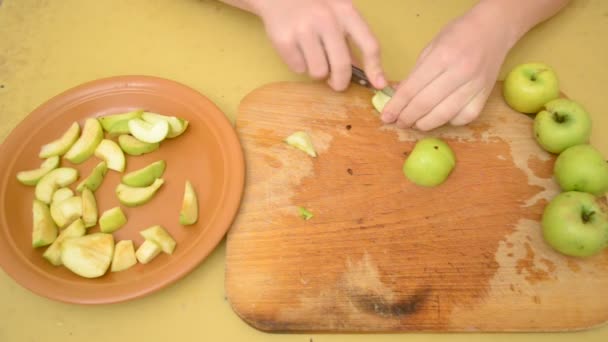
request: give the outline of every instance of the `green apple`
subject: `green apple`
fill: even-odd
[[[136,187],[145,187],[153,184],[156,179],[162,177],[165,170],[166,164],[164,160],[160,160],[150,164],[145,167],[127,174],[122,177],[122,183],[129,186]]]
[[[63,228],[70,224],[75,220],[80,218],[82,215],[82,201],[81,197],[71,197],[62,201],[58,202],[52,202],[50,206],[50,210],[51,216],[58,227]]]
[[[126,160],[123,152],[120,148],[118,144],[111,140],[105,139],[104,138],[98,146],[95,151],[95,156],[107,162],[107,168],[118,172],[123,172],[125,168],[126,164]]]
[[[198,219],[198,201],[196,193],[190,181],[188,179],[185,184],[185,188],[184,193],[179,219],[180,224],[185,225],[192,225],[196,223]]]
[[[84,224],[86,228],[94,227],[97,223],[98,216],[98,212],[96,200],[92,190],[87,187],[85,187],[83,191],[81,196],[82,200],[82,219]]]
[[[47,249],[43,254],[43,257],[49,261],[52,265],[58,266],[62,265],[61,254],[61,245],[63,241],[69,238],[77,237],[85,235],[86,229],[81,219],[78,219],[75,221],[60,233],[55,240]]]
[[[118,272],[123,271],[133,266],[137,263],[134,246],[132,240],[122,240],[115,244],[114,253],[111,265],[111,272]]]
[[[135,156],[146,154],[154,151],[158,149],[160,145],[159,143],[146,143],[139,140],[130,135],[119,135],[118,142],[121,148],[125,153],[130,155]]]
[[[579,257],[585,257],[597,254],[605,248],[608,242],[608,215],[605,210],[605,205],[601,204],[596,197],[587,193],[570,191],[561,193],[554,198],[545,208],[542,218],[542,228],[545,241],[553,248],[562,254]]]
[[[386,104],[390,101],[391,97],[384,92],[382,91],[376,91],[374,96],[372,98],[372,104],[375,109],[381,114]]]
[[[49,245],[54,242],[58,234],[58,229],[51,216],[48,206],[44,203],[35,199],[33,202],[32,212],[33,216],[32,247],[36,248]]]
[[[157,122],[163,120],[168,122],[169,128],[169,133],[167,134],[167,138],[173,138],[178,136],[185,132],[189,124],[189,122],[183,119],[178,118],[174,116],[167,116],[155,113],[147,112],[142,113],[142,119],[148,122],[153,124]]]
[[[544,105],[544,109],[536,115],[534,122],[535,139],[547,152],[560,153],[567,148],[576,145],[587,143],[591,134],[591,117],[581,105],[571,100],[561,98],[553,100]]]
[[[503,89],[503,95],[508,105],[515,110],[524,113],[538,113],[542,108],[544,104],[559,97],[559,83],[556,74],[552,68],[545,64],[541,63],[528,63],[519,65],[509,72],[504,82]]]
[[[98,233],[88,235],[74,238],[66,239],[61,246],[61,258],[63,263],[66,268],[78,275],[87,278],[96,278],[105,274],[111,263],[114,251],[114,240],[112,234]]]
[[[53,203],[57,203],[72,197],[74,196],[74,192],[69,188],[61,188],[57,190],[53,193],[51,204]]]
[[[137,119],[141,117],[143,110],[136,110],[130,112],[118,114],[107,115],[99,118],[99,120],[104,130],[112,136],[123,134],[128,134],[129,132],[128,122],[132,119]]]
[[[154,242],[149,240],[145,240],[139,247],[136,252],[136,257],[138,261],[142,264],[146,264],[153,260],[159,253],[160,255],[161,250],[160,246]]]
[[[132,136],[141,141],[148,143],[158,143],[164,140],[167,136],[169,132],[169,127],[168,122],[164,120],[160,120],[154,123],[150,123],[146,121],[139,119],[134,119],[129,121],[129,130]]]
[[[80,127],[78,123],[74,122],[69,128],[61,137],[54,141],[42,146],[39,155],[40,158],[48,158],[54,156],[60,156],[64,154],[69,150],[79,137],[80,131]]]
[[[152,241],[159,245],[162,251],[167,254],[172,254],[176,246],[176,242],[172,237],[163,227],[159,225],[155,225],[139,232],[144,239]]]
[[[578,191],[585,192],[600,196],[608,191],[608,164],[605,160],[600,152],[592,146],[587,144],[582,144],[571,147],[562,152],[558,157],[554,166],[554,173],[557,181],[563,191]]]
[[[59,187],[65,187],[76,181],[78,177],[78,173],[77,169],[61,167],[63,168],[58,168],[51,171],[40,179],[35,188],[35,195],[37,199],[47,204],[50,204],[54,193]]]
[[[164,180],[161,178],[157,178],[153,184],[147,187],[133,187],[123,184],[119,184],[116,189],[116,193],[119,200],[123,205],[130,207],[134,207],[142,205],[146,203],[151,199],[164,183]]]
[[[71,162],[75,164],[79,164],[85,161],[94,154],[95,150],[103,138],[103,130],[98,120],[91,118],[85,121],[84,128],[80,137],[67,152],[64,157]]]
[[[417,142],[413,149],[410,153],[403,166],[403,172],[408,179],[417,185],[430,187],[442,184],[448,177],[456,165],[456,159],[452,150],[448,144],[437,138],[423,138]]]
[[[306,153],[312,157],[316,157],[317,155],[311,140],[310,136],[305,131],[299,131],[292,134],[285,139],[285,142],[289,145]]]
[[[59,167],[60,161],[59,156],[50,157],[43,162],[41,164],[39,168],[34,170],[22,171],[17,174],[17,178],[22,184],[32,186],[36,185],[40,179],[51,171]]]
[[[105,211],[99,218],[100,231],[104,233],[111,233],[119,229],[127,223],[127,219],[121,208],[118,206]]]
[[[301,218],[305,220],[307,220],[311,219],[314,215],[307,209],[303,207],[298,207],[298,211]]]
[[[97,190],[102,183],[106,174],[108,169],[106,161],[102,161],[95,166],[87,178],[86,178],[78,185],[76,189],[78,192],[82,192],[86,188],[90,189],[93,192]]]

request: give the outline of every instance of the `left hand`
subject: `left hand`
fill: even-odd
[[[498,73],[506,55],[512,45],[508,24],[499,23],[500,19],[492,18],[485,18],[473,12],[469,12],[445,27],[422,52],[413,70],[408,78],[400,83],[394,96],[385,107],[381,118],[386,123],[396,122],[397,126],[402,128],[411,127],[424,131],[428,131],[448,123],[455,125],[464,125],[477,118],[494,86]]]

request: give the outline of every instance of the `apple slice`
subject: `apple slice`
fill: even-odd
[[[127,219],[123,212],[121,208],[117,206],[111,209],[105,211],[100,217],[99,222],[101,232],[106,233],[111,233],[117,230],[123,226],[127,223]]]
[[[160,255],[161,250],[160,246],[154,242],[149,240],[145,240],[139,247],[136,252],[136,257],[138,261],[142,264],[146,264],[153,260],[159,253]]]
[[[118,142],[122,150],[127,154],[131,155],[136,156],[149,153],[154,151],[158,149],[160,145],[159,143],[147,143],[139,140],[130,135],[127,134],[123,135],[119,135]]]
[[[50,210],[51,216],[58,227],[62,228],[70,224],[75,220],[81,217],[83,210],[82,205],[82,201],[81,197],[71,197],[65,200],[58,202],[51,203]]]
[[[123,205],[130,207],[135,207],[147,203],[164,183],[164,179],[160,178],[155,180],[153,184],[147,187],[133,187],[123,184],[119,184],[116,189],[116,193],[119,200]]]
[[[33,210],[32,208],[33,218],[32,245],[35,248],[50,245],[57,237],[58,233],[58,229],[52,219],[48,206],[42,202],[35,199],[33,203]]]
[[[99,118],[99,120],[104,130],[112,136],[122,134],[128,134],[129,132],[128,122],[133,119],[140,118],[144,110],[135,110],[127,113],[107,115]]]
[[[114,250],[114,255],[112,261],[111,268],[111,272],[119,272],[127,269],[133,266],[137,263],[134,246],[132,240],[123,240],[116,243]]]
[[[390,101],[391,97],[382,91],[376,91],[374,96],[372,98],[372,104],[375,109],[381,114],[386,104]]]
[[[82,193],[82,219],[84,224],[86,228],[94,227],[97,223],[98,216],[98,212],[97,205],[95,197],[93,193],[89,188],[85,187]]]
[[[196,193],[191,183],[187,180],[185,184],[185,188],[184,193],[182,205],[180,213],[179,220],[180,224],[185,225],[192,225],[197,222],[198,218],[198,202]]]
[[[35,188],[35,195],[37,199],[47,204],[51,203],[54,192],[60,187],[66,187],[78,179],[78,173],[77,169],[61,167],[63,168],[58,168],[51,171],[40,179]]]
[[[61,259],[66,268],[67,268],[76,274],[86,278],[96,278],[105,274],[111,263],[114,251],[114,240],[112,234],[95,233],[85,236],[66,239],[61,246]]]
[[[162,177],[165,170],[166,164],[164,160],[159,160],[145,167],[135,171],[129,173],[122,177],[122,183],[129,186],[136,187],[145,187],[153,184],[156,179]]]
[[[60,156],[64,154],[69,150],[79,137],[80,131],[80,127],[78,123],[74,122],[64,134],[58,139],[54,141],[42,146],[39,155],[40,158],[48,158],[54,156]]]
[[[303,207],[298,207],[298,211],[301,218],[305,220],[307,220],[311,219],[314,215],[307,209]]]
[[[146,121],[139,119],[134,119],[129,121],[129,129],[131,134],[136,138],[141,141],[148,143],[158,143],[164,140],[167,136],[169,132],[169,127],[168,122],[164,120],[160,120],[152,124]]]
[[[123,152],[118,145],[113,140],[103,139],[95,151],[95,156],[107,162],[107,167],[112,170],[119,172],[123,172],[126,164],[126,160]]]
[[[139,232],[144,239],[152,241],[159,245],[164,253],[172,254],[175,248],[176,244],[175,240],[172,237],[163,227],[159,225],[155,225]]]
[[[54,156],[47,159],[43,162],[38,169],[26,171],[22,171],[17,174],[17,178],[22,184],[32,186],[36,185],[40,179],[51,171],[59,167],[60,161],[59,156]]]
[[[65,155],[64,158],[75,164],[79,164],[85,161],[94,154],[95,150],[103,138],[103,130],[98,120],[91,118],[86,120],[81,137],[78,139]]]
[[[61,188],[57,190],[53,193],[51,204],[53,203],[57,203],[72,197],[74,196],[74,192],[69,188]]]
[[[317,155],[311,140],[310,136],[305,131],[299,131],[292,134],[285,139],[285,142],[289,145],[302,151],[306,153],[312,157],[316,157]]]
[[[148,122],[153,124],[157,122],[163,120],[168,122],[169,128],[169,133],[167,134],[167,138],[173,138],[178,136],[185,132],[189,124],[188,120],[181,119],[174,116],[167,116],[155,113],[147,112],[142,113],[142,119]]]
[[[52,265],[58,266],[62,265],[61,256],[61,244],[65,239],[75,237],[79,237],[85,235],[86,229],[82,221],[83,220],[78,219],[61,232],[55,240],[47,249],[43,254],[43,257],[49,261]]]
[[[106,174],[108,169],[106,161],[102,161],[96,165],[87,178],[86,178],[78,185],[76,189],[78,192],[82,192],[86,188],[90,189],[93,192],[97,190],[102,183]]]

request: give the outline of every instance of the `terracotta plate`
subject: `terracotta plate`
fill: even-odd
[[[38,108],[14,129],[0,148],[0,264],[8,274],[23,286],[40,295],[65,302],[92,304],[118,302],[143,296],[166,286],[184,276],[201,262],[216,246],[229,228],[240,204],[244,181],[244,161],[241,147],[233,127],[221,111],[208,99],[194,90],[174,82],[158,78],[137,76],[125,76],[94,81],[74,88],[52,99]],[[123,272],[107,274],[98,279],[86,279],[76,276],[63,267],[54,267],[41,257],[46,248],[32,249],[31,242],[33,187],[22,186],[16,179],[16,173],[22,170],[37,168],[42,161],[37,157],[41,145],[57,138],[75,121],[83,123],[86,118],[128,111],[137,108],[184,118],[190,121],[189,129],[178,138],[165,140],[157,151],[143,156],[127,156],[127,173],[160,159],[166,160],[165,184],[151,201],[137,208],[123,208],[128,218],[128,224],[114,233],[115,240],[132,239],[137,247],[142,241],[139,231],[155,224],[162,224],[177,241],[177,248],[172,256],[161,254],[149,264],[136,266]],[[198,193],[200,215],[196,225],[184,227],[177,223],[186,179],[191,181]],[[122,174],[110,170],[96,196],[100,213],[119,204],[114,192]],[[99,160],[93,157],[84,163],[76,166],[62,159],[62,166],[76,167],[80,172],[80,179],[86,177]],[[98,231],[97,226],[88,231]],[[72,185],[73,190],[79,181]]]

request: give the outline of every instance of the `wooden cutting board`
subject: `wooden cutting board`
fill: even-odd
[[[244,199],[238,216],[227,238],[226,292],[235,312],[255,328],[270,331],[540,331],[585,329],[608,321],[608,252],[586,260],[564,257],[551,250],[542,240],[539,221],[545,204],[560,190],[552,178],[553,157],[539,148],[532,136],[532,118],[509,110],[501,96],[501,85],[497,84],[480,119],[466,127],[445,127],[427,134],[383,125],[370,104],[371,92],[358,86],[338,95],[322,84],[282,83],[260,87],[245,98],[240,106],[237,127],[245,152],[248,171]],[[442,137],[452,146],[458,159],[455,170],[444,184],[435,188],[416,187],[402,175],[402,164],[417,139],[429,135]],[[282,143],[285,137],[297,130],[309,131],[319,155],[316,159]],[[315,216],[307,222],[298,216],[297,206],[307,207]]]

